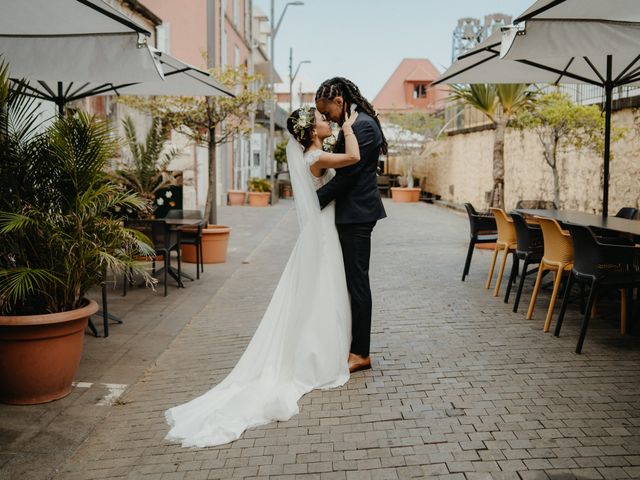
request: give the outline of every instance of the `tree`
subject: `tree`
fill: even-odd
[[[506,130],[509,121],[516,113],[529,105],[535,97],[535,93],[530,90],[527,84],[474,84],[467,86],[452,86],[453,91],[452,98],[463,102],[481,111],[493,124],[495,128],[493,158],[493,186],[490,205],[494,207],[504,208],[504,145]]]
[[[250,75],[244,67],[212,70],[212,76],[229,90],[235,92],[235,97],[220,96],[212,97],[156,97],[152,98],[130,97],[122,100],[127,104],[149,114],[153,117],[161,119],[162,123],[183,134],[199,145],[207,146],[208,150],[209,177],[207,198],[205,208],[205,217],[211,225],[217,223],[216,198],[216,184],[217,180],[216,163],[216,147],[232,140],[238,136],[249,134],[251,130],[249,122],[250,115],[255,111],[259,103],[268,98],[267,88],[256,86],[259,80],[257,76]]]
[[[403,157],[405,157],[404,168],[404,173],[408,187],[413,187],[413,171],[415,156],[419,155],[425,148],[440,132],[443,124],[443,118],[439,116],[423,111],[416,111],[407,113],[392,113],[387,116],[385,120],[385,134],[388,140],[390,153]]]
[[[538,136],[543,146],[543,152],[546,163],[551,167],[553,173],[554,191],[554,202],[559,205],[560,182],[558,171],[558,153],[570,147],[591,149],[602,154],[604,147],[604,131],[605,121],[600,109],[597,105],[582,105],[574,103],[567,95],[557,92],[553,92],[541,96],[536,103],[529,108],[520,111],[514,120],[514,126],[521,129],[532,129]],[[624,136],[624,129],[617,128],[612,131],[612,142]]]

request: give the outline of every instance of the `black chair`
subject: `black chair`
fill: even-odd
[[[634,219],[637,217],[638,213],[638,209],[633,207],[623,207],[616,213],[615,217],[627,219]]]
[[[202,232],[204,224],[193,226],[183,226],[178,229],[180,233],[180,244],[194,245],[196,256],[196,278],[199,279],[200,273],[204,271],[203,253],[202,236],[203,236]],[[194,219],[203,220],[203,213],[199,210],[186,210],[174,209],[167,212],[166,218],[185,219]]]
[[[384,194],[388,198],[390,194],[391,178],[387,175],[380,175],[376,177],[377,185],[378,189],[381,194]]]
[[[581,353],[589,322],[592,315],[592,309],[598,293],[604,287],[626,290],[626,302],[623,302],[621,316],[622,329],[624,333],[624,323],[626,318],[625,303],[629,306],[630,289],[640,286],[640,249],[632,246],[622,245],[616,245],[600,242],[588,227],[567,223],[574,245],[574,265],[568,280],[563,301],[555,330],[555,337],[559,335],[568,303],[571,288],[574,282],[585,283],[590,286],[590,292],[584,313],[581,331],[576,348],[576,353]]]
[[[164,284],[164,296],[167,296],[168,286],[168,273],[176,278],[179,288],[183,286],[181,280],[181,268],[180,243],[179,232],[170,228],[163,219],[126,219],[126,226],[142,233],[150,239],[156,255],[162,257],[164,264],[162,269]],[[171,265],[171,251],[176,251],[178,265],[177,274],[174,274]],[[153,273],[156,274],[155,269],[155,265],[156,257],[152,257]],[[124,286],[124,294],[125,296],[128,282],[125,277]]]
[[[523,261],[522,275],[521,275],[517,290],[513,308],[513,312],[517,312],[526,276],[537,272],[539,268],[534,268],[529,271],[526,269],[531,265],[539,265],[544,253],[544,245],[542,231],[538,225],[528,223],[523,215],[513,210],[510,214],[515,226],[517,243],[514,260],[508,284],[504,299],[504,303],[508,302],[512,285],[515,281],[518,270],[519,263],[516,259]]]
[[[464,281],[469,272],[471,260],[473,255],[473,251],[476,244],[487,243],[492,243],[497,241],[497,229],[495,217],[488,213],[478,213],[470,203],[465,203],[464,206],[468,215],[470,226],[470,241],[462,276],[462,281]]]
[[[516,204],[515,209],[542,209],[549,210],[553,209],[557,210],[558,208],[554,201],[544,200],[519,200]]]

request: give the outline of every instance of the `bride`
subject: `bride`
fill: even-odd
[[[171,428],[167,440],[181,442],[184,447],[201,447],[223,444],[238,439],[245,429],[275,421],[284,421],[299,413],[297,401],[303,394],[317,388],[325,389],[341,386],[349,379],[348,359],[351,333],[350,307],[339,240],[334,221],[334,209],[332,204],[321,211],[315,190],[329,181],[336,172],[332,169],[356,164],[360,160],[358,143],[351,127],[357,116],[354,112],[342,125],[346,154],[327,153],[322,150],[323,140],[332,135],[329,123],[315,108],[307,107],[295,111],[288,119],[287,125],[291,137],[286,150],[300,231],[299,236],[265,313],[250,343],[234,368],[222,382],[199,397],[168,410],[164,415]]]

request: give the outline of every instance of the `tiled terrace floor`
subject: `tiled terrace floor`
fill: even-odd
[[[269,209],[223,208],[223,220],[236,228],[228,263],[209,267],[203,282],[188,284],[183,292],[171,291],[167,300],[144,290],[114,302],[114,311],[126,319],[107,340],[89,338],[79,380],[96,384],[46,407],[0,407],[0,430],[11,442],[1,449],[0,478],[122,479],[274,478],[365,479],[426,478],[460,480],[499,479],[640,479],[640,347],[636,336],[621,337],[617,330],[617,304],[613,301],[608,317],[594,321],[581,356],[574,353],[580,315],[573,307],[559,339],[541,331],[548,291],[542,295],[533,321],[523,319],[531,288],[528,284],[519,315],[483,287],[491,254],[477,250],[467,282],[460,282],[468,229],[465,215],[427,204],[387,204],[389,217],[375,228],[371,275],[374,297],[373,348],[374,370],[356,373],[343,389],[311,392],[301,400],[301,414],[288,421],[248,430],[241,439],[227,446],[189,450],[165,441],[164,410],[197,395],[222,379],[236,362],[261,317],[297,234],[296,218],[290,201]],[[127,384],[128,388],[113,406],[95,406],[104,395],[99,383]]]

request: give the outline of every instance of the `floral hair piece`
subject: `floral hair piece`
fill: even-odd
[[[294,131],[299,140],[304,139],[306,131],[309,127],[313,126],[315,122],[315,118],[309,106],[304,106],[299,109],[298,117],[293,127]]]

